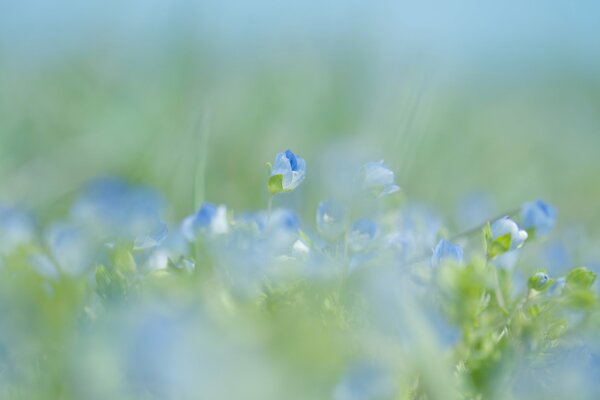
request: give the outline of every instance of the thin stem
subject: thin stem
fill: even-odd
[[[469,237],[475,234],[480,233],[489,221],[495,221],[503,217],[507,216],[511,217],[520,212],[520,209],[513,209],[494,218],[490,219],[484,223],[470,229],[457,234],[446,239],[451,242],[454,242],[462,238]],[[410,259],[403,264],[406,266],[410,266],[426,260],[431,256],[431,250],[426,250],[421,254]]]
[[[194,202],[193,207],[196,207],[204,201],[205,197],[205,183],[206,167],[208,155],[208,145],[210,134],[210,115],[208,111],[205,111],[201,118],[200,127],[199,127],[195,138],[196,152],[194,184],[194,191],[193,196]]]
[[[496,299],[499,305],[502,309],[506,311],[506,305],[504,297],[502,291],[500,287],[500,283],[498,273],[498,271],[496,267],[493,268],[494,272],[495,288],[495,293]],[[486,269],[488,264],[488,259],[486,257]]]
[[[273,199],[274,195],[270,194],[269,193],[267,208],[267,221],[266,223],[267,229],[270,224],[271,217],[272,211],[272,207]]]

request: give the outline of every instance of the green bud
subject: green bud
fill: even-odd
[[[542,272],[538,272],[531,276],[528,280],[528,285],[529,289],[532,289],[538,291],[542,291],[547,289],[552,283],[552,281],[546,273]]]

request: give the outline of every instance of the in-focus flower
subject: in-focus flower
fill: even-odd
[[[345,227],[346,211],[343,205],[333,200],[328,200],[319,204],[316,217],[317,227],[320,233],[327,239],[332,240],[338,238],[343,234]]]
[[[443,239],[438,242],[435,248],[431,260],[431,265],[435,267],[439,266],[444,262],[452,260],[460,265],[463,261],[464,257],[464,253],[462,247],[447,240]]]
[[[352,251],[359,252],[366,250],[377,236],[379,229],[377,224],[371,220],[366,218],[362,218],[357,220],[352,224],[348,238],[349,245]]]
[[[525,229],[530,230],[537,236],[547,236],[553,229],[556,223],[557,216],[557,212],[555,208],[541,200],[534,201],[523,204],[521,210],[522,224]]]
[[[271,172],[269,182],[269,191],[274,194],[282,192],[288,192],[292,191],[300,185],[305,178],[306,168],[306,163],[304,159],[289,150],[277,154]]]
[[[372,193],[378,197],[383,197],[393,193],[399,191],[400,187],[395,182],[395,173],[385,165],[383,161],[377,162],[370,162],[364,165],[362,169],[362,188]]]
[[[182,223],[181,230],[186,239],[190,241],[194,241],[200,232],[204,232],[216,234],[222,234],[227,233],[229,228],[227,218],[227,208],[223,205],[217,206],[209,202],[205,202],[196,213],[185,218]]]
[[[510,243],[507,250],[514,250],[521,247],[528,237],[528,235],[526,231],[519,228],[516,222],[513,221],[510,217],[506,216],[495,221],[490,228],[493,241],[494,240],[510,235]]]

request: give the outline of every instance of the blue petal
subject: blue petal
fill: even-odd
[[[525,203],[521,210],[521,214],[523,221],[523,226],[527,229],[534,229],[537,236],[546,236],[551,232],[555,225],[557,217],[556,209],[548,204],[540,200],[538,200],[533,202]]]
[[[296,156],[292,151],[288,149],[288,150],[285,151],[285,155],[288,160],[289,160],[292,171],[298,171],[298,162]]]
[[[441,239],[435,248],[431,261],[432,266],[439,266],[442,262],[446,261],[453,260],[459,264],[463,262],[463,248],[447,240]]]

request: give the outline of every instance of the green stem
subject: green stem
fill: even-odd
[[[270,194],[269,195],[267,207],[267,218],[266,227],[268,228],[270,224],[271,217],[272,211],[272,206],[274,195]]]

